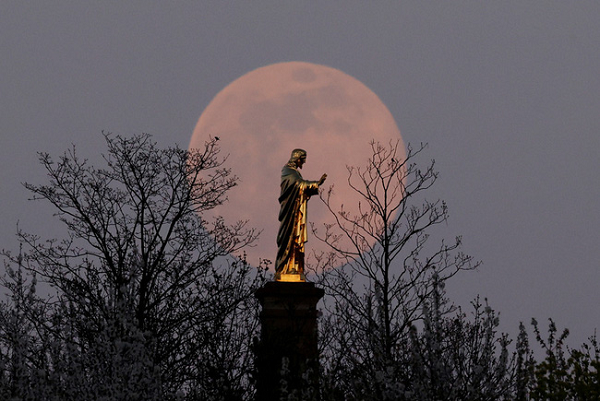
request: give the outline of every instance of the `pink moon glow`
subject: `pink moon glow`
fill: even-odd
[[[324,172],[329,176],[322,189],[334,185],[332,199],[337,206],[343,204],[347,211],[357,210],[358,199],[347,183],[347,165],[364,166],[370,155],[369,141],[374,140],[384,143],[403,139],[390,111],[373,92],[358,80],[334,68],[303,62],[284,62],[259,68],[240,77],[219,92],[202,113],[193,132],[189,148],[201,148],[209,137],[219,137],[219,143],[224,154],[230,154],[226,164],[239,179],[239,184],[228,193],[229,201],[214,210],[214,215],[222,215],[229,224],[239,220],[249,220],[249,225],[263,231],[256,246],[246,250],[249,264],[257,265],[261,259],[275,260],[277,251],[276,241],[279,207],[278,199],[281,168],[288,160],[293,149],[301,148],[307,151],[307,160],[301,171],[303,179],[318,180]],[[320,198],[315,195],[308,203],[308,218],[322,233],[324,223],[333,221]],[[329,251],[327,247],[310,233],[306,249],[306,264],[310,265],[313,252]]]

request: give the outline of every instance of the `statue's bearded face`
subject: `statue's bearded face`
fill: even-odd
[[[288,165],[292,167],[301,168],[304,163],[305,163],[306,159],[306,153],[307,152],[302,149],[294,149],[291,154],[291,156],[288,162]]]
[[[297,161],[297,167],[301,169],[303,165],[306,161],[306,155],[302,155]]]

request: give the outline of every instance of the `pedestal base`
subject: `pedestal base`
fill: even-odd
[[[257,382],[257,400],[279,400],[281,395],[295,392],[299,395],[304,394],[304,399],[316,399],[318,392],[318,373],[319,369],[317,339],[317,314],[316,305],[325,292],[321,289],[315,287],[314,283],[302,282],[269,282],[255,293],[262,306],[261,318],[261,338],[256,350],[256,360],[258,373]]]
[[[276,281],[281,282],[306,282],[306,279],[304,274],[303,273],[299,273],[285,274],[281,273],[283,274],[277,274],[275,278],[276,278]]]

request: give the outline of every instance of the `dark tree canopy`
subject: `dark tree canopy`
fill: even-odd
[[[45,185],[24,184],[36,200],[50,202],[67,231],[64,238],[54,239],[19,231],[20,252],[2,251],[6,274],[0,276],[0,287],[7,296],[0,301],[0,400],[253,400],[255,395],[254,339],[257,335],[259,306],[253,293],[266,282],[266,268],[252,268],[244,259],[244,248],[251,245],[258,235],[242,221],[227,225],[223,218],[206,218],[206,213],[227,200],[227,194],[236,184],[236,177],[227,169],[216,138],[208,141],[202,149],[159,148],[147,134],[127,138],[106,134],[107,151],[100,168],[79,157],[74,147],[56,160],[42,152],[39,159],[49,178]],[[400,143],[372,144],[368,165],[348,167],[348,181],[360,200],[357,215],[331,208],[327,192],[320,193],[336,224],[313,228],[316,236],[330,245],[332,253],[321,255],[312,269],[318,285],[325,289],[319,336],[320,361],[319,388],[307,388],[307,393],[325,400],[568,400],[598,399],[600,392],[600,350],[595,336],[578,350],[565,346],[568,331],[559,332],[551,320],[547,339],[533,320],[535,338],[545,355],[537,362],[523,324],[515,340],[498,332],[499,315],[479,297],[468,310],[451,304],[444,287],[456,274],[479,265],[461,250],[460,236],[448,243],[429,235],[448,219],[448,209],[444,201],[428,199],[429,190],[439,177],[432,162],[423,169],[416,163],[426,146],[408,147],[406,158],[398,158]],[[284,392],[291,401],[303,395]],[[341,263],[337,269],[322,268]]]
[[[49,202],[55,207],[57,216],[67,229],[68,237],[62,240],[44,239],[36,235],[19,232],[25,251],[19,258],[18,263],[55,289],[56,295],[46,306],[44,327],[79,351],[80,380],[95,379],[101,366],[107,366],[105,374],[117,381],[124,375],[133,377],[148,371],[156,396],[176,393],[196,383],[196,392],[203,387],[197,383],[203,375],[216,375],[202,370],[214,363],[247,364],[251,361],[229,357],[224,351],[236,353],[249,345],[256,324],[248,315],[253,291],[264,276],[239,259],[231,258],[255,240],[257,234],[242,221],[228,226],[222,218],[204,219],[204,213],[227,200],[227,192],[236,185],[236,177],[226,168],[216,139],[209,140],[201,150],[159,149],[148,134],[126,138],[105,134],[108,151],[104,156],[105,166],[97,168],[79,157],[74,147],[56,161],[47,154],[40,154],[40,162],[47,172],[50,181],[44,185],[25,184],[35,199]],[[230,350],[212,349],[216,337]],[[232,376],[241,373],[230,369],[228,380],[248,380]],[[234,323],[245,326],[233,333],[228,326]],[[88,388],[103,388],[103,384],[95,383]]]

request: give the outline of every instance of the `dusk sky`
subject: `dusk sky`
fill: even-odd
[[[50,237],[62,234],[49,205],[31,201],[21,182],[46,183],[46,178],[35,152],[42,151],[58,156],[75,143],[81,155],[96,162],[105,148],[102,130],[125,136],[149,132],[161,146],[176,145],[186,148],[199,116],[218,92],[243,74],[272,63],[302,61],[333,67],[355,78],[375,92],[393,115],[405,143],[429,143],[423,162],[434,158],[441,177],[429,196],[447,201],[451,219],[440,231],[446,236],[462,235],[465,251],[484,263],[477,271],[457,275],[447,288],[452,302],[465,306],[479,294],[501,313],[502,329],[515,338],[519,321],[529,322],[535,316],[545,328],[547,317],[572,330],[570,344],[579,345],[600,325],[600,256],[598,243],[600,184],[600,2],[584,1],[325,1],[95,2],[73,1],[3,1],[0,9],[0,248],[19,250],[16,239],[17,221],[23,230]],[[287,160],[288,154],[263,156]]]

